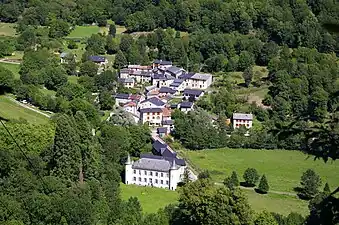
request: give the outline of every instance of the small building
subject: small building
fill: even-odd
[[[117,105],[121,105],[129,102],[130,101],[129,97],[130,99],[130,94],[119,93],[115,95],[116,103]]]
[[[253,122],[253,114],[239,113],[233,113],[232,117],[233,123],[233,128],[235,129],[241,127],[239,126],[244,126],[249,129],[252,128]]]
[[[69,53],[67,52],[63,52],[61,53],[60,54],[60,63],[62,64],[66,62],[65,60],[67,56]]]
[[[171,66],[171,67],[166,68],[165,73],[165,75],[170,75],[176,78],[177,78],[181,75],[183,74],[184,70],[185,69],[174,66]]]
[[[185,89],[183,92],[183,96],[186,100],[190,100],[189,99],[194,101],[201,97],[202,95],[203,97],[204,92],[202,90],[196,89]]]
[[[166,120],[170,120],[171,118],[171,114],[172,110],[171,112],[170,108],[164,107],[162,110],[162,114],[163,118],[161,119]]]
[[[181,111],[186,113],[193,110],[194,103],[192,102],[187,101],[179,103],[179,108]]]
[[[211,74],[195,73],[185,73],[181,75],[178,78],[184,80],[184,86],[185,88],[196,89],[200,89],[204,90],[208,88],[212,83],[213,81],[213,77]]]
[[[127,112],[131,113],[135,115],[138,115],[137,106],[137,105],[134,101],[130,101],[132,102],[129,102],[123,105],[123,109]]]
[[[108,63],[108,61],[106,57],[101,56],[97,56],[93,55],[94,56],[89,56],[89,58],[88,59],[93,62],[97,64],[98,66],[99,64],[99,67],[105,68]]]
[[[176,190],[178,183],[182,181],[183,177],[186,167],[185,161],[180,159],[168,157],[158,156],[153,155],[149,154],[141,154],[140,159],[134,162],[131,160],[129,156],[125,164],[125,184],[133,184],[143,186],[148,186],[161,188],[165,188],[171,190]]]
[[[155,60],[153,63],[153,68],[157,68],[164,69],[168,68],[172,66],[172,62],[171,61],[159,60]]]
[[[170,119],[166,120],[164,120],[162,121],[162,125],[163,127],[168,129],[169,133],[168,131],[169,134],[172,130],[173,132],[174,126],[174,121]]]
[[[133,88],[135,86],[135,82],[133,78],[120,78],[118,79],[119,83],[121,83],[124,87],[129,88]]]
[[[148,126],[161,126],[163,118],[163,112],[162,108],[141,108],[140,111],[140,120],[142,124],[147,123],[150,125]]]
[[[157,128],[157,133],[161,138],[167,135],[168,133],[168,129],[165,127],[161,127]]]
[[[160,96],[173,95],[176,93],[176,90],[173,89],[168,87],[161,87],[159,90],[159,94]]]
[[[149,98],[144,100],[139,103],[139,107],[140,109],[147,108],[161,108],[165,107],[165,105],[166,103],[161,100],[157,97],[151,97],[153,98]]]

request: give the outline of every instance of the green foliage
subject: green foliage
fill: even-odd
[[[111,93],[108,91],[101,91],[99,95],[100,109],[103,110],[111,110],[113,107],[115,103],[115,99],[113,98]]]
[[[264,212],[259,213],[254,221],[254,224],[257,225],[278,225],[278,224],[275,219],[272,215],[272,214],[266,211],[262,211]]]
[[[68,43],[67,47],[70,49],[77,49],[78,47],[77,43],[75,43],[77,42],[71,39],[67,41],[69,42]]]
[[[330,194],[331,192],[330,188],[328,183],[326,181],[326,183],[323,190],[324,193]]]
[[[246,185],[251,186],[255,186],[259,179],[259,175],[256,169],[254,168],[249,168],[245,170],[243,177],[246,183]]]
[[[116,55],[114,63],[114,68],[119,69],[127,65],[128,63],[126,58],[123,52],[119,50]]]
[[[9,70],[1,66],[0,67],[0,94],[8,91],[9,92],[11,91],[14,85],[14,77],[13,73]]]
[[[198,174],[198,179],[210,179],[211,177],[210,172],[207,170],[205,170],[201,172]]]
[[[87,40],[87,44],[86,49],[88,51],[93,52],[93,54],[105,54],[105,50],[106,40],[105,36],[104,36],[101,34],[92,34],[90,38]]]
[[[225,178],[224,182],[223,182],[226,187],[232,190],[233,189],[236,187],[238,187],[240,185],[236,171],[233,171],[230,177]]]
[[[82,63],[80,67],[80,72],[79,72],[81,76],[86,76],[93,77],[97,74],[98,70],[98,64],[97,66],[94,62],[90,61],[85,61],[87,62]]]
[[[116,25],[114,24],[110,24],[109,29],[109,35],[110,35],[114,38],[116,34]]]
[[[250,83],[252,82],[253,74],[253,67],[250,67],[246,68],[242,75],[244,79],[245,83],[245,86],[248,87],[249,87]]]
[[[269,190],[269,185],[266,177],[265,174],[261,177],[259,184],[258,189],[259,192],[263,193],[267,193]]]
[[[184,186],[180,191],[180,193],[178,209],[172,213],[176,217],[176,221],[180,221],[184,224],[252,224],[252,211],[246,199],[240,190],[231,191],[225,188],[219,188],[215,186],[207,179],[202,179]]]
[[[315,170],[309,169],[305,171],[301,177],[301,181],[300,182],[302,186],[302,190],[300,193],[301,196],[305,198],[311,198],[315,196],[319,191],[318,189],[321,185],[322,182],[320,176],[313,171]]]

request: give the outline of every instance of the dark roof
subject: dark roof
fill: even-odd
[[[178,83],[172,82],[174,83],[170,84],[170,87],[178,87],[182,84]]]
[[[134,83],[134,79],[132,78],[120,78],[117,80],[121,83]]]
[[[153,79],[157,79],[166,80],[166,79],[165,75],[161,74],[153,74]]]
[[[184,166],[186,165],[185,160],[176,158],[177,157],[170,157],[154,155],[148,153],[144,153],[140,155],[140,158],[144,158],[157,159],[163,159],[171,163],[172,166],[173,160],[174,159],[177,165]]]
[[[89,56],[89,60],[93,62],[105,62],[106,58],[102,56]]]
[[[162,109],[160,108],[142,108],[144,109],[140,109],[140,113],[149,113],[158,112],[162,112]]]
[[[167,68],[166,72],[168,72],[174,74],[180,73],[183,69],[181,68],[179,68],[175,66],[170,66],[172,67]]]
[[[174,82],[175,83],[179,83],[179,84],[183,83],[183,80],[181,79],[174,79],[173,83]]]
[[[174,121],[172,120],[166,120],[162,121],[162,124],[165,125],[173,125],[174,123]]]
[[[172,65],[172,62],[170,61],[162,61],[161,59],[160,64],[161,65]]]
[[[161,149],[165,149],[167,146],[167,145],[160,142],[161,141],[155,140],[157,141],[154,141],[152,145],[155,150],[160,153],[161,151]]]
[[[190,95],[199,96],[204,92],[202,90],[194,89],[185,89],[184,91],[184,95]]]
[[[159,128],[157,128],[157,132],[160,133],[167,133],[167,128],[161,127]]]
[[[127,94],[120,93],[116,94],[115,98],[124,99],[129,99],[130,95],[131,94]]]
[[[155,59],[153,63],[156,64],[158,64],[162,61],[157,59],[156,60]]]
[[[192,73],[188,72],[190,73],[185,73],[179,76],[178,78],[181,79],[189,79],[196,73]]]
[[[167,87],[162,87],[159,89],[159,93],[168,93],[173,94],[177,92],[171,88]]]
[[[193,104],[192,102],[184,101],[186,102],[181,102],[180,104],[180,108],[190,108],[194,105]]]
[[[155,105],[157,106],[161,106],[165,105],[165,102],[161,101],[160,99],[156,97],[151,97],[153,98],[146,99],[140,103],[150,102]]]
[[[175,109],[178,108],[178,104],[171,104],[170,107],[171,109]]]

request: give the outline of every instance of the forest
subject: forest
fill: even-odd
[[[208,177],[201,176],[197,182],[187,182],[180,190],[179,202],[153,214],[144,214],[137,198],[122,200],[119,187],[124,171],[123,165],[129,152],[134,158],[150,149],[150,129],[146,126],[129,123],[123,113],[106,121],[101,121],[101,111],[113,109],[115,101],[111,94],[127,91],[117,83],[119,70],[128,64],[148,65],[155,59],[170,60],[189,71],[214,73],[216,80],[212,92],[195,103],[199,109],[187,114],[179,112],[173,113],[176,129],[173,137],[185,148],[194,150],[225,147],[236,148],[300,150],[326,161],[338,159],[339,131],[339,63],[339,5],[337,0],[279,1],[271,0],[234,1],[210,0],[78,0],[36,1],[9,0],[0,2],[0,22],[16,23],[17,36],[0,38],[0,57],[9,57],[15,50],[24,52],[18,78],[9,70],[0,65],[0,94],[14,94],[18,100],[25,100],[41,109],[55,113],[50,122],[44,125],[30,123],[20,120],[10,120],[0,117],[0,224],[8,225],[35,224],[120,224],[148,225],[247,224],[265,225],[337,224],[339,219],[338,188],[331,193],[320,193],[309,203],[310,215],[305,218],[295,213],[285,216],[268,212],[254,213],[241,190],[226,187],[216,187]],[[227,81],[231,72],[243,72],[244,87],[267,85],[269,90],[263,101],[264,107],[249,103],[235,95],[234,88]],[[223,121],[244,107],[256,117],[260,126],[248,131],[244,128],[234,130]],[[75,27],[94,23],[101,27],[109,27],[108,33],[93,34],[84,40],[66,38]],[[97,74],[98,66],[87,59],[91,55],[114,55],[113,69]],[[65,43],[68,49],[77,49],[83,43],[84,51],[79,60],[72,54],[67,55],[62,65],[57,55],[63,51]],[[267,68],[269,74],[256,85],[252,69],[255,65]],[[116,25],[126,26],[127,31],[120,35],[116,34]],[[77,76],[77,82],[70,82],[69,78]],[[99,93],[97,102],[91,93]],[[47,94],[41,90],[52,91],[55,95]],[[250,137],[243,136],[248,132]]]

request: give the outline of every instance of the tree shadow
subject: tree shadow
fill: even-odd
[[[236,85],[239,87],[242,87],[247,88],[247,85],[244,83],[240,83]]]
[[[240,182],[240,185],[244,187],[254,187],[256,186],[252,184],[248,184],[247,182]]]
[[[297,194],[298,198],[302,200],[306,200],[307,201],[312,199],[312,197],[306,196],[303,192],[304,189],[301,187],[294,187],[293,189]]]
[[[268,194],[268,192],[265,192],[257,188],[254,189],[256,193],[261,194]]]

